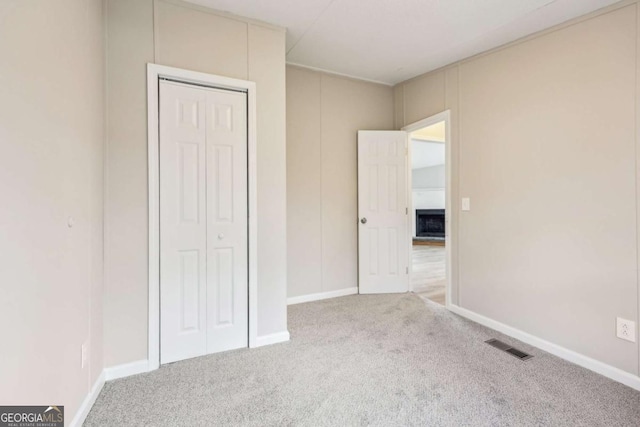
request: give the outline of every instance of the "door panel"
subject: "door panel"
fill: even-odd
[[[407,176],[407,159],[406,155],[407,133],[402,131],[358,131],[358,200],[359,222],[359,293],[384,293],[405,292],[409,291],[408,272],[409,255],[408,251]]]
[[[248,346],[247,163],[246,94],[237,92],[196,87],[178,83],[162,81],[160,85],[160,198],[161,364],[214,352]]]
[[[205,131],[206,96],[198,89],[161,83],[160,88],[160,215],[161,242],[160,246],[161,306],[161,363],[167,363],[203,354],[206,350],[206,277],[205,166]]]
[[[207,269],[209,289],[216,289],[207,295],[208,328],[207,351],[210,353],[248,346],[248,295],[247,168],[246,96],[244,93],[210,90],[207,96],[207,116],[211,118],[207,125]]]

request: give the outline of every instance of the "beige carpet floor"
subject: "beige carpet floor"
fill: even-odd
[[[350,296],[288,307],[291,342],[254,349],[245,349],[201,357],[163,366],[159,370],[106,383],[86,421],[85,426],[516,426],[638,426],[640,418],[640,392],[504,336],[449,312],[443,307],[412,294]],[[534,355],[529,361],[522,361],[483,343],[494,336]]]

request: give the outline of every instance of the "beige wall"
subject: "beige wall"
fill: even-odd
[[[147,281],[147,200],[146,63],[154,61],[152,0],[141,0],[133,2],[107,0],[107,123],[105,221],[105,365],[110,366],[146,358],[147,344],[147,290],[144,285]]]
[[[0,335],[3,341],[0,368],[0,402],[4,405],[57,403],[64,406],[69,423],[103,368],[102,350],[102,227],[104,110],[103,13],[101,0],[20,1],[0,1],[0,191],[3,207],[0,211],[0,245],[2,296],[0,300]],[[81,345],[89,343],[88,366],[81,368]],[[72,229],[67,226],[69,216],[75,221]]]
[[[638,345],[615,338],[615,316],[638,321],[638,280],[636,164],[637,141],[637,5],[626,2],[626,7],[619,6],[525,40],[400,84],[396,88],[396,126],[402,126],[446,109],[452,110],[454,198],[471,197],[471,212],[454,212],[459,235],[454,236],[458,258],[454,304],[627,371],[638,375]]]
[[[393,128],[393,89],[389,87],[288,66],[287,71],[287,160],[288,268],[288,296],[293,297],[357,287],[357,164],[356,153],[357,131],[363,129],[388,130]]]
[[[262,336],[286,330],[286,225],[285,84],[284,31],[234,18],[215,14],[210,10],[170,0],[107,0],[108,26],[108,123],[106,220],[105,343],[105,362],[107,367],[147,358],[147,244],[148,234],[147,214],[146,64],[150,62],[253,81],[257,82],[258,184],[258,287],[258,335]]]
[[[436,114],[445,110],[445,71],[437,71],[426,75],[422,78],[409,81],[402,85],[403,101],[403,118],[406,124],[413,123],[422,119]],[[430,96],[424,96],[427,92]]]

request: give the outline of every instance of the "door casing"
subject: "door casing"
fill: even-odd
[[[257,264],[257,169],[256,108],[256,86],[253,82],[176,68],[149,63],[147,67],[148,152],[148,222],[149,226],[148,259],[148,370],[158,369],[160,365],[160,239],[159,197],[160,191],[159,162],[159,79],[164,78],[188,84],[246,92],[247,98],[248,213],[248,309],[249,317],[248,328],[249,348],[257,347]]]

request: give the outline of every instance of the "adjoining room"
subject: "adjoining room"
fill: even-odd
[[[446,122],[441,121],[410,133],[411,178],[412,222],[412,270],[411,283],[412,291],[429,300],[445,305],[446,285],[446,192],[445,136]]]

